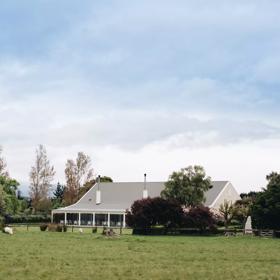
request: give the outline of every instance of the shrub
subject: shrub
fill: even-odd
[[[2,231],[4,229],[5,225],[5,218],[1,216],[0,217],[0,231]]]
[[[168,233],[167,228],[161,227],[157,227],[153,228],[134,228],[132,234],[147,235],[166,235]]]
[[[40,227],[41,232],[42,231],[46,231],[46,230],[48,227],[48,225],[46,224],[41,224]]]
[[[97,233],[97,227],[93,227],[92,229],[92,233]]]
[[[60,232],[67,231],[67,228],[66,231],[64,227],[66,227],[66,226],[58,224],[50,224],[52,223],[48,224],[48,231],[53,232]]]
[[[6,222],[10,224],[16,223],[20,223],[24,224],[29,223],[49,223],[51,219],[50,216],[40,215],[6,215]]]
[[[166,227],[176,227],[180,225],[182,219],[183,211],[180,204],[173,200],[168,200],[158,197],[154,198],[149,198],[135,201],[131,207],[131,211],[127,211],[126,221],[128,226],[135,228],[151,228],[152,226],[159,225]]]
[[[216,220],[213,214],[208,207],[203,206],[200,206],[192,208],[189,211],[184,214],[183,226],[187,227],[188,228],[196,228],[200,230],[202,232],[204,232],[208,230],[215,230],[216,228]]]
[[[67,232],[67,226],[66,225],[62,225],[63,231],[63,232]]]
[[[57,227],[57,225],[55,224],[48,224],[48,231],[51,232],[55,232]]]
[[[59,232],[63,232],[63,226],[59,224],[57,224],[56,231]]]

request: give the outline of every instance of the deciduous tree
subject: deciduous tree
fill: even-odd
[[[71,159],[67,160],[65,171],[66,183],[64,194],[64,201],[66,205],[71,204],[75,202],[79,199],[79,193],[81,188],[94,179],[93,174],[93,170],[91,166],[91,160],[89,156],[82,152],[79,152],[77,157],[75,161]]]
[[[0,176],[3,176],[8,177],[9,175],[7,169],[6,161],[5,160],[2,156],[2,148],[0,145]]]
[[[46,200],[49,200],[49,195],[51,191],[52,186],[52,182],[54,178],[55,172],[54,167],[50,163],[48,159],[46,150],[43,145],[39,145],[38,149],[36,150],[36,154],[35,163],[32,167],[29,175],[30,181],[30,196],[32,200],[32,206],[35,213],[42,206],[39,206],[43,204],[45,209]]]
[[[223,202],[224,203],[220,205],[219,212],[223,219],[225,226],[225,227],[227,230],[229,226],[232,219],[234,215],[234,207],[231,202],[230,202],[226,200]]]

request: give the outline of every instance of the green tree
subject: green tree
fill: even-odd
[[[188,166],[190,167],[184,168],[177,172],[173,172],[170,176],[168,181],[165,184],[165,189],[161,192],[161,196],[166,199],[174,199],[178,201],[182,205],[188,207],[192,207],[197,206],[201,204],[205,201],[205,195],[204,195],[207,190],[211,188],[211,178],[206,176],[204,168],[200,166]]]
[[[1,188],[0,195],[0,199],[1,209],[2,215],[7,214],[15,214],[18,212],[19,208],[19,203],[18,199],[16,195],[19,184],[16,180],[5,176],[0,176],[0,190]]]
[[[100,178],[100,182],[103,182],[101,183],[106,182],[113,182],[113,179],[111,177],[105,176],[101,176]],[[97,179],[96,180],[97,182]]]
[[[252,216],[253,226],[260,229],[275,229],[280,230],[280,173],[272,172],[267,178],[268,183],[266,189],[265,189],[257,195],[256,199],[253,203],[252,208]]]
[[[230,202],[226,200],[223,202],[224,203],[220,205],[219,211],[224,221],[225,227],[227,230],[229,226],[232,219],[233,219],[234,213],[234,207],[231,202]]]
[[[53,193],[52,203],[52,207],[55,209],[60,207],[63,206],[63,200],[64,196],[65,186],[61,184],[58,181],[56,188]]]
[[[62,202],[64,194],[65,188],[65,186],[60,184],[58,181],[57,186],[54,192],[53,193],[55,199],[61,202]]]
[[[253,204],[254,199],[253,197],[244,195],[241,200],[236,201],[234,205],[234,218],[242,224],[242,227],[245,231],[245,226],[247,219],[251,214],[251,208]]]
[[[4,216],[6,212],[6,202],[5,204],[6,193],[4,191],[2,186],[0,186],[0,219],[2,215],[3,216]]]

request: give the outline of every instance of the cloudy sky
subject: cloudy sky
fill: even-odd
[[[46,146],[51,163],[55,165],[57,173],[55,181],[64,181],[65,160],[75,157],[78,151],[83,151],[91,156],[95,173],[110,176],[116,181],[142,181],[143,173],[147,171],[149,180],[166,180],[172,171],[193,164],[203,165],[210,176],[216,180],[231,180],[239,192],[259,189],[265,185],[265,175],[271,171],[280,169],[280,91],[280,19],[279,15],[280,5],[279,0],[175,0],[109,1],[31,0],[27,1],[13,0],[0,3],[0,141],[11,175],[19,180],[25,192],[28,185],[28,174],[35,157],[35,149],[39,143]]]

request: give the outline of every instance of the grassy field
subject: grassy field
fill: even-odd
[[[27,232],[25,228],[18,229],[15,235],[11,236],[0,233],[0,279],[12,280],[17,279],[23,280],[28,279],[47,279],[62,280],[79,279],[83,280],[92,279],[203,279],[280,279],[280,239],[264,239],[249,237],[156,237],[152,236],[148,237],[126,235],[113,239],[107,239],[98,234],[92,234],[88,231],[81,234],[77,232],[57,233],[41,232],[37,229],[32,229]]]

